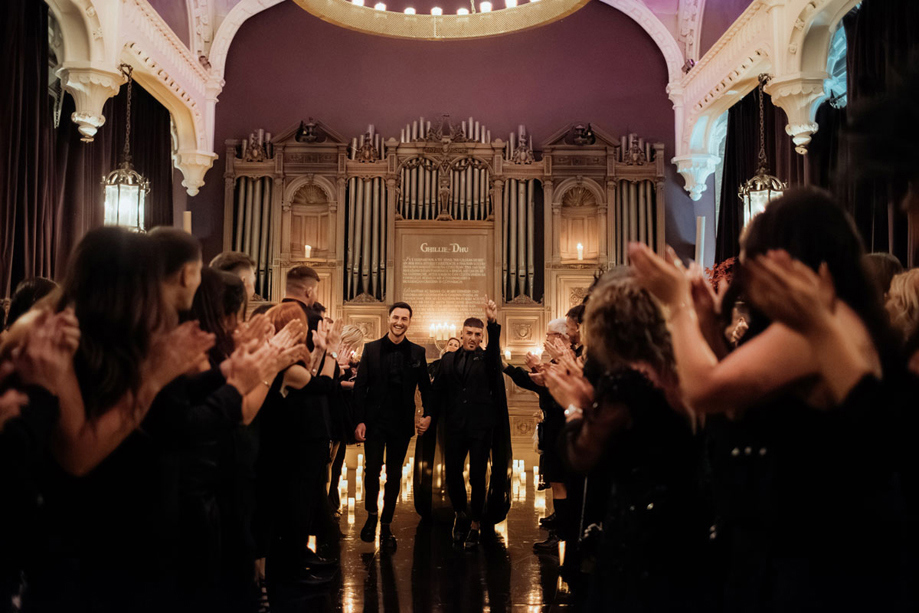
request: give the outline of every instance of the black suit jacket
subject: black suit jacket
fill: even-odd
[[[485,349],[477,348],[471,355],[472,362],[466,365],[466,377],[457,371],[456,362],[464,349],[445,354],[441,360],[439,373],[434,383],[434,410],[443,412],[446,427],[450,429],[463,429],[467,431],[490,431],[496,424],[496,414],[505,401],[505,390],[500,351],[500,325],[495,322],[487,323],[488,343]]]
[[[356,423],[363,423],[371,429],[389,391],[389,384],[382,371],[381,354],[382,338],[365,345],[358,369],[352,399]],[[403,383],[400,397],[397,404],[400,409],[398,428],[407,438],[415,434],[415,389],[420,389],[426,415],[431,402],[431,386],[427,368],[424,348],[405,339],[401,343],[408,343],[411,360],[402,377]]]

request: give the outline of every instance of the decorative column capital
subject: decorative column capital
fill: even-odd
[[[812,136],[819,128],[815,120],[817,108],[825,97],[824,81],[829,76],[825,73],[798,73],[790,76],[774,78],[764,87],[764,91],[770,95],[774,104],[784,110],[788,120],[785,130],[792,137],[797,153],[805,155]]]
[[[71,116],[72,121],[78,125],[78,129],[84,142],[92,142],[97,131],[104,124],[106,119],[102,113],[103,107],[106,101],[117,94],[124,79],[121,73],[116,69],[105,69],[94,67],[76,67],[66,65],[58,72],[64,89],[74,98],[76,110]]]
[[[184,178],[181,184],[187,189],[187,193],[191,196],[197,195],[200,187],[204,185],[204,175],[211,167],[217,155],[213,153],[205,151],[186,151],[178,151],[176,166],[183,174]]]
[[[708,178],[716,169],[721,160],[718,156],[699,153],[694,153],[672,158],[672,163],[676,164],[679,174],[683,176],[685,182],[684,189],[689,192],[692,200],[697,202],[701,197],[702,193],[707,189],[706,182]]]

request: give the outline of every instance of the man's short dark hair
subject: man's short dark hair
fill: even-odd
[[[580,304],[573,307],[566,313],[566,317],[573,320],[579,324],[583,323],[583,318],[585,310],[585,304]]]
[[[235,251],[227,251],[219,254],[211,260],[210,267],[223,271],[238,274],[239,270],[244,268],[248,268],[254,271],[256,267],[255,261],[246,253]]]
[[[408,303],[399,301],[401,302],[396,302],[391,305],[389,309],[390,316],[394,310],[399,308],[404,309],[408,311],[410,315],[410,319],[413,315],[412,307]]]
[[[483,322],[480,318],[471,317],[464,320],[463,327],[477,328],[481,329],[485,327]]]
[[[315,312],[321,315],[325,313],[327,309],[326,308],[326,307],[317,301],[313,303],[313,304],[310,308]]]
[[[306,266],[298,266],[289,270],[286,277],[287,285],[299,288],[305,288],[308,281],[315,281],[317,284],[320,280],[318,273],[312,267]]]

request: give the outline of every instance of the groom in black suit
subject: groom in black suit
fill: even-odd
[[[446,432],[444,443],[445,469],[448,492],[456,514],[453,538],[458,543],[463,540],[468,509],[469,530],[464,545],[467,549],[475,548],[479,541],[480,522],[484,514],[487,490],[486,473],[493,442],[493,434],[504,399],[505,392],[500,349],[500,325],[496,322],[497,306],[494,301],[486,301],[488,343],[484,351],[480,346],[483,339],[483,322],[477,318],[469,318],[464,322],[460,349],[442,357],[440,375],[435,379],[433,408],[444,413]],[[465,481],[463,471],[467,454],[470,461],[469,477],[471,489],[471,500],[468,506]],[[431,417],[425,403],[425,415],[420,426],[428,427]]]
[[[396,302],[389,308],[389,330],[386,336],[365,345],[353,391],[353,401],[357,426],[355,430],[356,441],[365,443],[365,508],[368,512],[368,517],[360,535],[363,541],[372,542],[375,537],[378,518],[378,501],[380,473],[384,462],[384,450],[387,467],[380,535],[382,545],[391,549],[395,547],[396,541],[390,528],[400,491],[402,468],[409,443],[415,431],[415,390],[419,387],[425,409],[430,406],[430,381],[428,375],[424,348],[409,341],[405,336],[411,323],[412,309],[406,302]],[[422,435],[430,422],[419,424],[418,431]]]

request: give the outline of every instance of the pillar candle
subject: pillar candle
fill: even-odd
[[[192,232],[192,215],[191,211],[183,211],[183,230],[191,235]]]
[[[577,259],[580,261],[584,259],[583,257],[583,253],[584,249],[582,244],[578,242],[577,247]]]
[[[450,336],[452,337],[456,337],[456,327],[455,325],[451,325],[450,328]]]
[[[506,349],[505,348],[504,353],[505,360],[511,360],[512,355],[510,349]]]
[[[306,259],[310,259],[311,255],[311,246],[309,245],[304,245],[304,254]]]

